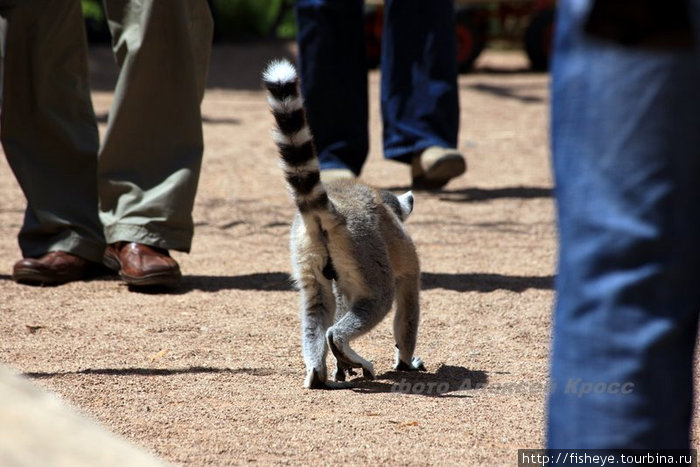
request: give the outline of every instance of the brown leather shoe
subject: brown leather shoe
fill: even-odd
[[[25,258],[14,264],[12,277],[16,282],[21,283],[37,285],[57,285],[82,279],[87,275],[90,262],[80,257],[73,254],[61,251],[52,251],[38,258]]]
[[[104,255],[104,264],[109,268],[119,272],[120,277],[130,286],[139,287],[159,286],[172,287],[178,285],[181,279],[181,274],[178,264],[169,254],[167,250],[134,242],[118,242],[108,246]]]

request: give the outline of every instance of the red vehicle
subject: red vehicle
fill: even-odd
[[[468,72],[489,40],[500,40],[519,43],[523,45],[533,69],[543,71],[548,69],[554,23],[556,0],[455,0],[455,25],[457,40],[457,58],[460,72]],[[379,64],[383,23],[383,9],[380,1],[367,2],[365,29],[370,67],[374,68]]]

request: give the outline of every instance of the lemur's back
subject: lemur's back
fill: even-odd
[[[291,251],[293,276],[300,290],[302,313],[302,343],[307,372],[304,385],[308,388],[329,387],[325,359],[328,347],[333,352],[337,362],[335,381],[345,381],[346,374],[354,374],[353,368],[362,368],[365,377],[374,378],[374,366],[348,346],[351,340],[368,331],[383,319],[390,310],[393,299],[397,296],[397,310],[394,325],[397,352],[395,369],[409,371],[424,369],[422,361],[414,356],[419,316],[419,265],[415,249],[402,224],[413,208],[413,197],[410,192],[399,197],[387,191],[377,190],[353,180],[337,181],[324,185],[320,179],[319,165],[311,133],[307,124],[294,68],[289,62],[275,62],[268,67],[263,76],[264,83],[270,93],[268,97],[277,125],[274,139],[279,149],[282,168],[292,197],[298,210],[291,232]],[[342,312],[334,324],[336,310],[340,306]]]

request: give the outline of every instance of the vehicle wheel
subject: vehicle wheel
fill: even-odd
[[[458,69],[461,74],[471,70],[475,61],[483,50],[486,43],[486,23],[481,15],[473,9],[467,8],[457,9],[455,13],[455,28],[457,48],[457,57]]]

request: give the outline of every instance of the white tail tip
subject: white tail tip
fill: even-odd
[[[297,73],[295,68],[287,59],[279,59],[273,61],[268,65],[263,74],[263,81],[271,83],[287,83],[296,81],[297,77]]]

